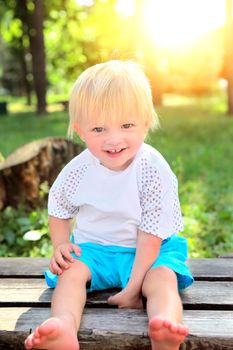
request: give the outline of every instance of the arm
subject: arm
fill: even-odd
[[[71,223],[71,219],[62,219],[51,216],[49,216],[49,224],[51,239],[53,247],[53,255],[50,262],[50,270],[55,274],[60,275],[64,270],[69,268],[71,263],[74,261],[73,256],[69,253],[73,252],[79,256],[80,254],[80,248],[76,245],[71,243],[70,241]]]
[[[159,254],[161,245],[162,239],[154,235],[150,234],[144,232],[139,230],[138,234],[135,258],[129,281],[125,289],[130,293],[136,294],[140,294],[144,278],[147,272],[156,259]]]
[[[130,308],[138,308],[142,307],[141,294],[141,290],[144,278],[151,265],[153,264],[159,254],[161,244],[162,240],[158,237],[144,232],[139,230],[138,235],[137,241],[136,252],[134,263],[132,269],[130,278],[125,288],[114,296],[109,298],[109,303],[118,305],[118,307],[123,308],[127,307]]]

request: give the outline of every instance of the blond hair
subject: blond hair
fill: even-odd
[[[70,120],[68,132],[69,136],[73,135],[74,124],[79,125],[85,123],[103,123],[106,121],[127,120],[125,119],[141,120],[150,128],[155,128],[159,126],[159,121],[153,105],[151,90],[149,82],[140,66],[136,63],[129,61],[113,60],[103,63],[97,64],[85,70],[77,79],[72,90],[69,103],[69,112]]]

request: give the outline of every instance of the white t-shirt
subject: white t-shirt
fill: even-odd
[[[73,234],[76,243],[91,242],[104,245],[114,245],[126,247],[136,247],[136,242],[138,229],[165,239],[173,234],[183,230],[183,227],[177,188],[177,180],[166,161],[159,152],[152,147],[144,143],[131,164],[124,171],[112,171],[100,164],[99,160],[92,155],[88,148],[66,165],[57,178],[50,190],[48,207],[49,215],[63,219],[76,218]]]

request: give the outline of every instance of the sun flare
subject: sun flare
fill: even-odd
[[[204,34],[222,26],[224,22],[225,12],[224,0],[144,0],[142,3],[142,19],[143,27],[142,29],[148,37],[154,41],[158,46],[171,48],[185,45],[193,42]],[[126,15],[132,14],[133,0],[119,0],[119,10]]]

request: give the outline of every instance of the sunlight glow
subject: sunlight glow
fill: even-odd
[[[134,14],[135,7],[134,6],[134,0],[118,0],[116,4],[116,11],[120,13],[126,17],[133,16]]]
[[[204,34],[216,29],[224,24],[225,16],[225,5],[223,0],[144,0],[143,10],[142,16],[144,31],[158,46],[171,48],[185,45],[191,43],[199,38]],[[126,16],[131,8],[132,10],[132,0],[119,1],[120,5],[120,11],[125,13]]]
[[[83,6],[92,6],[94,2],[93,0],[76,0],[77,4]]]

